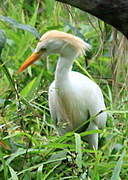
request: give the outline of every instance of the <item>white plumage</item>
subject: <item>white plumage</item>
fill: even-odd
[[[89,45],[79,38],[70,34],[58,31],[49,31],[42,36],[39,43],[38,43],[34,53],[30,56],[20,68],[19,71],[21,71],[29,65],[36,60],[43,54],[47,55],[50,54],[55,53],[59,54],[59,57],[55,73],[55,79],[52,83],[49,88],[49,104],[50,112],[58,131],[61,136],[67,132],[77,129],[81,125],[91,116],[95,115],[101,111],[105,109],[104,99],[101,91],[98,85],[87,77],[77,72],[71,70],[72,65],[75,58],[86,50],[89,50]],[[106,113],[102,112],[92,121],[90,122],[88,128],[84,130],[90,130],[97,129],[105,127],[106,123]],[[98,133],[92,134],[87,136],[87,140],[91,148],[98,149]]]

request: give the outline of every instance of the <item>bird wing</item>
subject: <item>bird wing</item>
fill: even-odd
[[[94,116],[96,115],[95,119],[94,120],[94,121],[98,128],[104,128],[106,126],[107,114],[107,113],[103,111],[106,109],[104,102],[103,96],[101,91],[98,85],[95,89],[95,92],[91,93],[93,94],[93,97],[90,97],[89,108],[89,112],[90,116]]]
[[[56,106],[55,102],[56,104],[55,96],[56,98],[55,93],[55,82],[53,81],[50,86],[49,89],[48,95],[49,99],[49,107],[51,115],[52,118],[56,126],[57,122],[57,115],[56,110]]]
[[[72,83],[73,90],[76,91],[76,95],[74,96],[78,96],[80,101],[79,100],[79,104],[83,105],[80,108],[85,107],[85,109],[88,109],[90,118],[91,117],[97,115],[94,120],[95,125],[99,128],[104,128],[106,124],[107,114],[106,112],[101,112],[106,109],[104,102],[104,101],[103,95],[100,88],[95,82],[91,80],[87,77],[77,72],[72,71],[70,74],[70,78]]]

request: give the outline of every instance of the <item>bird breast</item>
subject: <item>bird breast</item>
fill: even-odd
[[[88,117],[88,106],[84,97],[85,97],[85,95],[82,89],[75,81],[74,83],[74,79],[70,78],[72,79],[67,80],[64,82],[62,82],[61,86],[55,88],[56,109],[57,119],[57,124],[59,130],[60,128],[63,135],[65,132],[73,130],[79,127]]]

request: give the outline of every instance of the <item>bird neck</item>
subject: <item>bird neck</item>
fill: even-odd
[[[74,58],[76,57],[76,53],[74,52],[72,53],[69,54],[71,55],[64,55],[66,56],[61,55],[58,60],[56,69],[55,74],[55,83],[57,87],[67,80],[68,80],[69,74],[69,73],[71,70]]]

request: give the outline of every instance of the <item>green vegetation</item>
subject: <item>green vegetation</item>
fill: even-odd
[[[0,180],[42,180],[71,179],[76,180],[80,179],[95,180],[110,180],[128,179],[128,141],[127,137],[128,131],[128,75],[127,42],[125,38],[114,29],[86,13],[62,4],[56,3],[52,0],[18,0],[1,0],[0,15],[0,107]],[[16,73],[20,65],[33,50],[38,41],[39,35],[51,29],[56,29],[71,33],[85,39],[93,48],[83,57],[79,57],[74,65],[73,69],[87,75],[91,76],[100,86],[104,95],[108,113],[108,117],[107,126],[104,130],[100,131],[101,143],[98,151],[93,151],[89,149],[87,144],[81,140],[83,135],[94,132],[87,132],[79,134],[71,132],[62,137],[57,136],[57,133],[51,119],[48,108],[47,91],[50,84],[54,78],[54,73],[56,65],[56,55],[52,55],[48,57],[44,57],[20,74]]]

